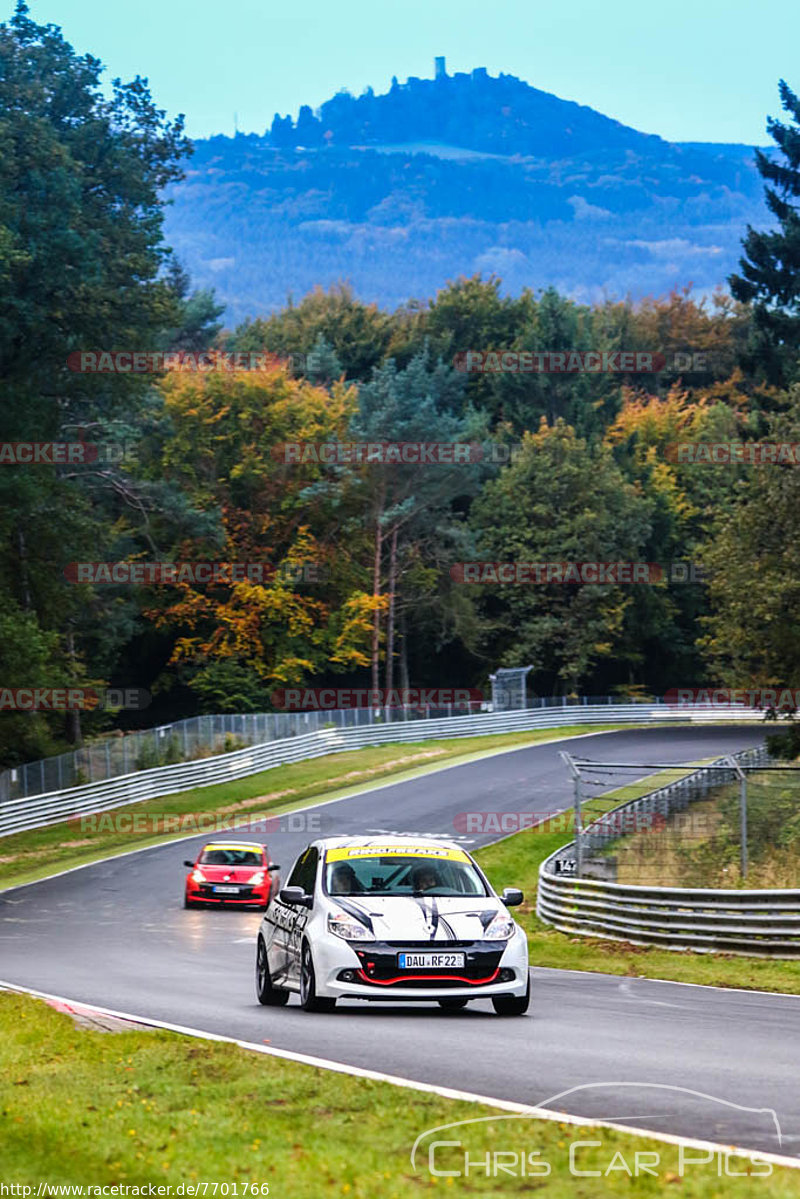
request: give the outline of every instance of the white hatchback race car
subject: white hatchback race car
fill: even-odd
[[[443,1009],[455,1010],[478,998],[490,998],[498,1015],[522,1015],[528,1010],[530,995],[527,938],[507,910],[523,901],[522,891],[507,887],[499,898],[474,860],[465,850],[453,842],[396,837],[327,838],[310,844],[295,862],[284,889],[270,899],[257,938],[256,985],[260,1004],[283,1005],[291,992],[299,993],[301,1006],[308,1011],[331,1010],[339,998],[392,1001],[437,1001]]]

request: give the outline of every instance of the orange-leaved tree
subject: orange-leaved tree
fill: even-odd
[[[242,700],[243,677],[264,685],[245,707],[263,703],[269,685],[297,683],[329,667],[344,670],[366,665],[372,602],[362,549],[350,523],[344,537],[342,505],[329,504],[313,489],[325,470],[318,447],[342,440],[356,402],[355,391],[338,382],[328,390],[292,377],[285,364],[276,359],[251,370],[218,368],[201,373],[177,368],[166,373],[160,384],[171,428],[161,452],[161,468],[167,477],[179,483],[195,505],[220,511],[223,535],[216,545],[194,541],[176,548],[175,558],[240,564],[240,580],[229,575],[205,585],[189,580],[160,590],[147,615],[174,639],[170,663],[201,695],[211,695],[218,710],[225,702],[226,685]]]

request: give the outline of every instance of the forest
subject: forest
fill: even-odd
[[[37,26],[22,5],[0,32],[0,273],[5,301],[0,315],[1,445],[80,445],[81,452],[0,464],[0,677],[3,687],[143,688],[152,698],[146,711],[3,712],[0,759],[4,766],[51,754],[109,727],[140,727],[201,712],[269,711],[276,692],[293,687],[470,688],[485,692],[497,666],[530,664],[533,695],[653,695],[693,686],[798,686],[800,631],[796,618],[799,488],[793,464],[733,451],[726,460],[681,451],[686,446],[796,445],[800,440],[797,370],[799,273],[796,199],[800,192],[800,104],[786,84],[780,86],[787,123],[771,122],[779,160],[760,153],[757,164],[774,228],[769,234],[737,226],[742,265],[710,298],[685,285],[660,296],[582,301],[554,287],[525,287],[512,296],[495,272],[460,273],[429,295],[388,307],[364,298],[345,281],[313,288],[271,312],[226,325],[222,300],[194,283],[164,235],[165,195],[191,167],[191,147],[180,120],[166,117],[141,79],[101,92],[97,60],[77,55],[54,26]],[[649,563],[649,577],[471,582],[465,563]],[[465,371],[465,355],[605,355],[626,369]],[[481,452],[413,462],[407,455],[287,454],[287,446],[466,445]],[[75,370],[82,353],[151,356],[149,369]],[[88,568],[101,563],[140,566],[121,581]],[[659,369],[634,371],[651,355]]]

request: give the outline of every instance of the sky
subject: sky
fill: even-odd
[[[315,107],[344,87],[356,95],[370,84],[378,94],[388,89],[392,75],[432,77],[434,55],[446,55],[448,73],[484,65],[492,76],[504,71],[565,99],[577,101],[636,128],[675,141],[766,143],[766,115],[781,116],[776,83],[781,76],[800,93],[800,2],[792,0],[671,0],[667,6],[644,0],[290,0],[214,0],[28,0],[34,20],[58,24],[77,51],[92,53],[106,64],[108,77],[148,76],[155,100],[172,115],[186,113],[188,133],[194,137],[239,131],[263,133],[276,111],[295,115],[303,102]],[[13,12],[13,0],[0,0],[2,20]]]

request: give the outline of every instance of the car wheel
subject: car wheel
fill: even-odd
[[[334,1009],[336,1002],[336,998],[323,998],[316,995],[315,975],[310,947],[304,940],[301,955],[300,988],[300,1003],[302,1008],[307,1011],[330,1011]]]
[[[516,1016],[523,1015],[528,1009],[530,1001],[530,977],[529,975],[527,987],[525,994],[520,997],[511,995],[494,997],[492,1003],[495,1011],[498,1015],[505,1016]]]
[[[185,895],[183,905],[185,909],[194,909],[199,905],[189,900]]]
[[[280,1006],[285,1005],[289,997],[289,991],[279,988],[273,987],[269,970],[267,952],[263,938],[259,935],[257,943],[256,974],[256,987],[258,1000],[264,1006]]]
[[[454,1011],[462,1009],[467,1006],[468,1000],[465,998],[444,998],[437,1001],[440,1007],[446,1011]]]

